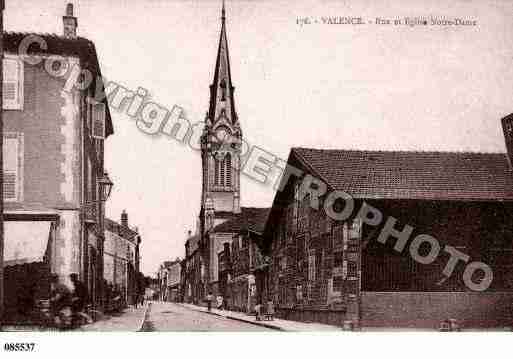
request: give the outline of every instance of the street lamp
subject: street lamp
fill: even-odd
[[[99,246],[100,257],[100,261],[98,271],[98,276],[99,280],[98,284],[99,294],[99,301],[103,307],[104,299],[104,291],[103,285],[104,269],[104,243],[105,239],[104,232],[104,209],[102,205],[100,205],[100,228],[101,234]],[[110,179],[107,172],[105,172],[102,178],[98,179],[98,183],[100,192],[100,203],[105,203],[109,197],[112,191],[113,183]]]
[[[105,202],[109,198],[114,184],[113,183],[110,179],[107,172],[105,172],[103,177],[97,181],[100,187],[100,191],[101,201]]]

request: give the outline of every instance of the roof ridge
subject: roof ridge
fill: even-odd
[[[68,41],[85,40],[93,44],[94,44],[93,41],[85,37],[79,36],[72,38],[66,37],[66,36],[55,33],[49,33],[26,31],[16,31],[10,30],[8,31],[4,31],[4,35],[36,35],[44,37],[49,37],[56,38]]]
[[[416,151],[373,151],[351,150],[334,150],[299,148],[292,148],[291,155],[310,173],[326,183],[332,189],[343,190],[357,198],[387,198],[434,199],[499,200],[513,200],[513,179],[512,172],[507,163],[507,153]]]
[[[272,207],[262,207],[246,206],[242,206],[239,208],[243,209],[241,208],[252,209],[269,209]]]
[[[347,149],[325,148],[320,148],[298,147],[292,147],[291,150],[302,150],[324,152],[348,152],[371,153],[369,152],[378,153],[409,153],[413,154],[417,153],[436,154],[469,154],[502,155],[506,155],[506,152],[478,151],[456,151],[434,150],[425,150],[421,149],[417,150],[384,150],[362,149]]]

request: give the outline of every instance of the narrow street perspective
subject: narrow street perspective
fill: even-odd
[[[141,331],[151,332],[154,331],[241,331],[249,332],[254,331],[271,331],[272,329],[231,319],[216,315],[212,313],[207,313],[200,310],[195,310],[180,304],[167,302],[155,302],[150,304],[149,309],[143,324]]]
[[[513,331],[513,68],[513,0],[451,0],[451,6],[428,0],[386,0],[380,5],[368,0],[315,1],[225,0],[48,0],[28,1],[0,0],[0,332],[116,332],[120,335],[143,332],[332,332],[350,342],[354,336],[344,332],[408,331],[442,332]],[[253,340],[243,356],[276,354],[266,340]],[[218,354],[210,345],[194,343],[185,353],[200,357]],[[320,351],[307,357],[320,357],[324,348],[305,341],[296,346]],[[222,355],[240,352],[219,340]],[[3,350],[14,351],[27,346],[12,340]],[[279,346],[287,349],[286,358],[297,358],[280,339]],[[166,349],[180,357],[173,344]]]

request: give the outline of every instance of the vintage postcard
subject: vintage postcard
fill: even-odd
[[[513,322],[513,2],[504,0],[465,1],[402,0],[274,0],[123,0],[25,1],[3,0],[2,5],[2,117],[0,252],[0,324],[4,334],[90,332],[323,332],[351,336],[351,332],[401,331],[452,332],[512,331]],[[2,343],[4,352],[35,351],[38,343],[12,340]]]

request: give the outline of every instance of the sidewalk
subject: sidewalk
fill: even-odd
[[[148,303],[143,306],[136,309],[132,307],[127,308],[121,313],[117,315],[111,315],[91,324],[84,325],[75,331],[113,331],[136,332],[140,330],[143,324],[148,307]]]
[[[203,312],[208,314],[220,316],[229,319],[236,320],[272,329],[283,331],[307,332],[320,331],[342,331],[340,327],[316,323],[308,323],[286,320],[275,318],[271,321],[257,321],[254,315],[248,315],[244,313],[225,310],[212,309],[210,313],[206,307],[204,307],[186,303],[177,303],[177,304],[192,310]]]

